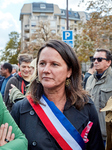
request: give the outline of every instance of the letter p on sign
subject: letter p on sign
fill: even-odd
[[[67,31],[65,34],[65,39],[67,39],[70,35],[69,31],[68,33]]]
[[[63,30],[62,33],[62,40],[73,48],[74,46],[74,41],[73,34],[73,30]]]

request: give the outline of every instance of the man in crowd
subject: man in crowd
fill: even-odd
[[[13,76],[17,74],[19,70],[19,69],[18,65],[14,64],[12,64],[12,74]]]
[[[89,92],[97,110],[100,123],[101,130],[103,139],[105,145],[106,139],[106,135],[107,137],[106,131],[105,114],[105,112],[101,112],[100,110],[105,107],[106,104],[110,96],[112,96],[112,70],[110,65],[111,65],[112,56],[109,50],[101,49],[97,49],[92,60],[93,60],[94,64],[94,65],[96,72],[88,78],[86,85],[86,90],[89,91]]]
[[[92,62],[89,69],[85,74],[83,81],[83,84],[85,90],[87,80],[90,76],[91,75],[95,72],[95,70],[93,62]]]
[[[0,90],[1,92],[1,87],[3,82],[5,78],[5,77],[1,75],[1,71],[2,65],[0,67]]]
[[[9,63],[4,63],[1,68],[1,75],[5,77],[2,83],[1,88],[1,92],[3,99],[4,97],[4,93],[6,85],[8,81],[12,76],[11,71],[12,73],[12,65]]]
[[[20,70],[21,71],[16,74],[18,75],[13,76],[8,82],[6,86],[5,92],[4,95],[5,95],[4,97],[4,101],[6,105],[8,110],[11,111],[13,103],[10,101],[9,96],[9,90],[13,87],[10,85],[12,85],[16,86],[25,96],[26,92],[25,88],[30,82],[30,80],[31,76],[29,72],[30,68],[29,66],[32,60],[32,56],[27,54],[20,54],[18,57],[18,63],[19,61],[18,65]]]

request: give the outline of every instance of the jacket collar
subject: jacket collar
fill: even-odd
[[[107,74],[111,74],[112,72],[112,71],[111,67],[110,67],[106,69],[100,79],[106,78]],[[93,75],[96,80],[98,80],[96,75],[97,73],[96,71]]]
[[[22,100],[20,101],[22,101],[22,105],[20,109],[20,112],[21,114],[29,112],[33,109],[28,101],[26,97]]]

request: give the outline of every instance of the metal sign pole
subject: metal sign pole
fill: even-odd
[[[66,18],[67,26],[67,30],[69,30],[68,19],[68,0],[66,0]]]

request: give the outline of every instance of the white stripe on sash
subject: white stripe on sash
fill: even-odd
[[[46,114],[52,123],[55,127],[56,129],[63,138],[70,146],[73,150],[82,150],[82,148],[80,146],[70,134],[61,123],[54,114],[46,102],[42,96],[40,100],[42,104],[43,103],[45,105],[39,104]]]

